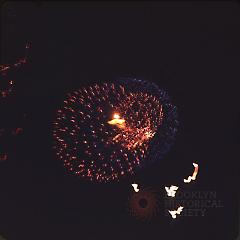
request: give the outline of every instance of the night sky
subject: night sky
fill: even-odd
[[[18,136],[1,139],[1,151],[8,151],[8,159],[0,164],[0,234],[8,240],[77,239],[91,240],[100,239],[207,239],[232,240],[237,238],[239,222],[239,166],[240,114],[239,110],[240,48],[240,5],[235,1],[231,3],[218,2],[202,3],[156,3],[109,3],[46,3],[42,2],[14,3],[9,2],[1,5],[1,64],[11,63],[24,56],[24,49],[27,42],[31,44],[30,52],[27,64],[20,71],[12,74],[17,86],[9,97],[0,100],[0,128],[11,129],[17,126],[26,113],[23,132]],[[96,81],[112,81],[125,76],[152,81],[168,92],[174,105],[177,106],[180,124],[174,145],[164,158],[139,172],[134,178],[129,178],[117,183],[100,184],[88,182],[68,174],[60,162],[56,159],[53,147],[52,126],[56,112],[68,92]],[[221,200],[222,207],[207,209],[205,216],[172,218],[164,215],[165,185],[178,184],[183,191],[217,192],[217,200]],[[140,186],[156,190],[159,197],[159,209],[157,216],[146,222],[140,221],[129,214],[127,210],[128,199],[134,191],[130,184],[134,181],[138,182]],[[200,166],[197,180],[190,184],[182,184],[183,178],[192,174],[194,161]]]

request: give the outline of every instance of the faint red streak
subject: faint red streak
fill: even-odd
[[[12,64],[4,64],[0,65],[0,76],[3,76],[1,77],[6,78],[9,72],[10,72],[14,69],[18,68],[26,64],[27,63],[29,48],[30,48],[30,44],[28,42],[25,46],[25,52],[24,57],[20,59],[16,62]],[[10,94],[13,90],[14,85],[14,81],[11,79],[6,79],[7,81],[7,86],[3,89],[0,90],[0,96],[3,98],[5,98],[10,95]]]

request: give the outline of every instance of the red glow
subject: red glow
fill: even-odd
[[[7,154],[0,154],[0,162],[2,162],[6,161],[8,157]]]
[[[19,128],[17,128],[14,130],[12,132],[13,135],[17,135],[23,132],[23,128],[17,127]]]

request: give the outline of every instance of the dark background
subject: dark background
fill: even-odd
[[[10,141],[8,161],[0,164],[0,233],[8,239],[158,239],[236,239],[238,232],[238,211],[239,170],[238,166],[239,130],[240,117],[239,112],[240,46],[240,5],[235,2],[185,3],[142,2],[138,3],[53,3],[35,2],[21,3],[7,2],[1,6],[1,63],[9,63],[24,55],[25,42],[32,42],[28,64],[15,78],[17,86],[13,95],[5,100],[0,99],[1,116],[4,120],[5,127],[11,127],[17,119],[16,115],[27,113],[24,131],[17,141]],[[52,148],[51,126],[55,112],[67,92],[94,81],[113,80],[123,76],[131,76],[152,81],[158,84],[160,88],[167,90],[178,110],[180,125],[175,143],[165,158],[144,170],[133,179],[126,179],[119,183],[101,184],[88,183],[67,174],[55,157]],[[127,212],[127,200],[132,191],[131,182],[135,180],[146,187],[151,187],[158,190],[162,209],[164,186],[179,183],[193,171],[192,162],[198,162],[200,166],[199,178],[196,183],[184,186],[185,190],[202,191],[217,191],[218,200],[222,200],[224,207],[217,209],[208,209],[206,217],[184,217],[174,220],[165,216],[160,209],[158,216],[149,222],[143,223],[131,217]]]

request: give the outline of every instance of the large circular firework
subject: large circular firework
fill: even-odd
[[[155,84],[134,79],[125,79],[110,83],[102,83],[84,87],[68,94],[61,108],[57,111],[57,115],[53,128],[54,144],[58,158],[62,160],[65,167],[76,175],[101,182],[105,182],[113,180],[119,180],[121,177],[134,174],[139,167],[150,161],[161,157],[169,147],[175,134],[177,125],[176,116],[176,109],[169,101],[167,94],[158,88]]]

